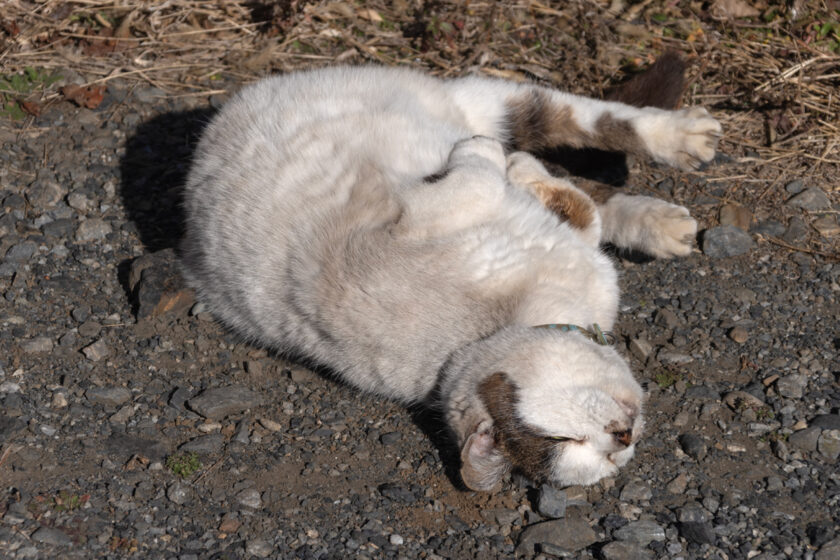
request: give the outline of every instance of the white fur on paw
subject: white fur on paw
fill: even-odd
[[[652,155],[655,159],[685,170],[698,169],[702,163],[711,161],[714,157],[719,139],[722,133],[721,125],[703,107],[694,107],[675,111],[668,112],[666,118],[655,119],[655,123],[646,127],[644,136]]]
[[[644,216],[643,221],[647,233],[643,249],[653,256],[660,258],[668,258],[687,255],[691,252],[697,233],[697,222],[690,216],[689,212],[685,207],[679,206],[656,199],[651,199],[650,206]]]

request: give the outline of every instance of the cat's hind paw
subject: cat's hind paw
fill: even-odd
[[[650,209],[646,222],[649,232],[645,249],[647,253],[658,258],[668,258],[686,256],[691,252],[697,233],[698,226],[696,220],[690,216],[689,212],[685,207],[679,206],[662,201],[656,201],[662,204]]]
[[[686,208],[653,197],[616,194],[600,208],[604,227],[604,240],[622,248],[638,250],[657,258],[671,258],[690,254],[696,237],[698,226]]]

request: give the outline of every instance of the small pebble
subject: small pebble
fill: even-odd
[[[749,338],[749,334],[745,327],[737,326],[730,330],[729,337],[738,344],[742,344],[746,342]]]

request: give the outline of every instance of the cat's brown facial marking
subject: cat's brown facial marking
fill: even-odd
[[[478,393],[494,422],[494,435],[496,444],[518,470],[535,482],[542,482],[549,478],[552,458],[559,443],[541,434],[517,417],[516,408],[518,401],[517,388],[508,378],[505,373],[498,372],[489,376],[479,384]]]

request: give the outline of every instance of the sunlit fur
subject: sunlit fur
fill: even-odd
[[[633,446],[621,452],[612,448],[605,428],[612,422],[629,422],[626,410],[635,409],[634,438],[641,432],[641,390],[616,352],[575,335],[530,328],[538,324],[557,322],[612,327],[618,307],[617,275],[611,260],[598,249],[597,228],[579,231],[542,205],[529,187],[507,173],[509,165],[528,156],[505,153],[503,146],[512,143],[511,104],[539,90],[543,110],[558,111],[586,139],[607,116],[638,137],[639,150],[660,161],[676,164],[711,158],[710,138],[720,126],[706,115],[642,109],[573,96],[530,85],[478,77],[443,81],[406,69],[342,67],[272,77],[241,90],[211,122],[198,146],[185,190],[186,237],[182,247],[185,279],[221,321],[251,341],[325,365],[355,387],[405,402],[425,401],[442,409],[464,454],[466,472],[477,488],[489,489],[511,465],[494,444],[492,420],[476,395],[477,384],[494,371],[506,371],[520,392],[519,414],[524,421],[547,433],[572,434],[585,442],[557,446],[551,478],[562,483],[589,483],[610,474],[633,455]],[[646,243],[648,233],[625,235],[639,215],[618,210],[598,218],[603,230],[626,246]],[[650,206],[655,230],[658,203],[633,200],[634,208]],[[674,250],[663,244],[662,257],[686,252],[682,238]]]

